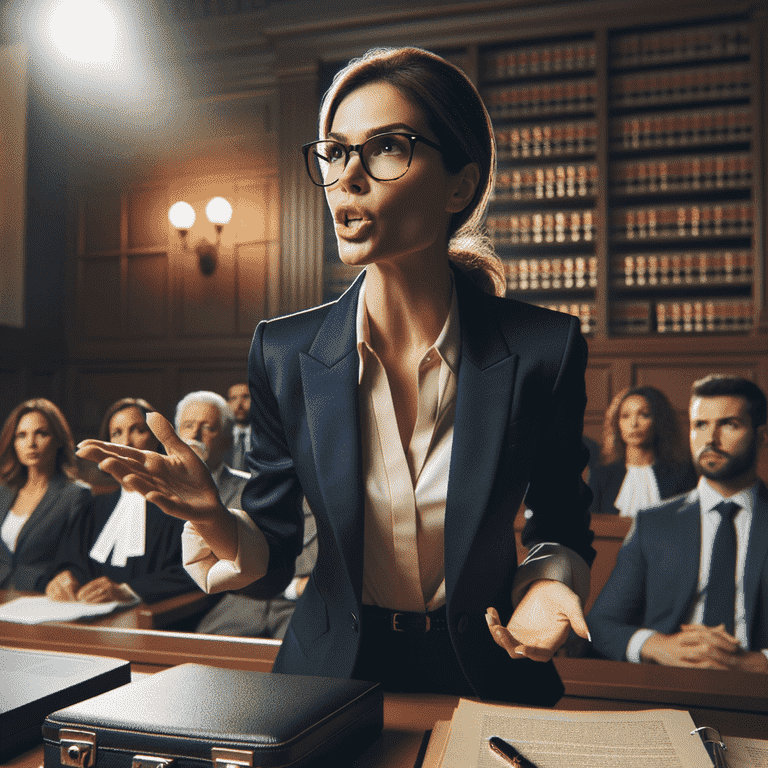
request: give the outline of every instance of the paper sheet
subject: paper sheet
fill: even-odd
[[[44,596],[38,597],[22,597],[0,605],[0,621],[27,624],[34,624],[52,621],[71,621],[83,618],[95,617],[108,614],[118,608],[134,604],[115,601],[106,603],[92,604],[76,602],[62,602],[52,600]]]
[[[482,704],[462,699],[453,716],[450,735],[442,764],[446,768],[503,768],[504,762],[490,751],[487,740],[492,736],[499,736],[507,740],[539,768],[695,768],[712,765],[707,752],[699,737],[689,735],[696,726],[687,712],[671,710],[653,710],[633,712],[576,712]]]
[[[726,737],[722,738],[727,748],[727,757],[729,768],[768,768],[768,741],[739,737]]]

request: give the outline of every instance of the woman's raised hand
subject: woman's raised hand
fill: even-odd
[[[100,469],[112,475],[126,490],[139,492],[150,502],[155,504],[167,514],[202,525],[215,523],[223,514],[228,514],[221,502],[216,485],[207,467],[192,449],[179,438],[172,426],[161,414],[155,412],[147,414],[146,420],[149,427],[165,448],[167,455],[96,440],[85,440],[78,445],[77,456],[98,463]]]

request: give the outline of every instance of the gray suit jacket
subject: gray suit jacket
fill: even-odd
[[[221,468],[221,474],[217,484],[221,499],[225,507],[230,508],[241,508],[241,497],[243,489],[250,478],[249,473],[233,469],[225,463]]]
[[[72,480],[61,472],[52,478],[43,497],[22,528],[17,539],[15,550],[11,552],[5,544],[0,540],[0,588],[43,592],[52,573],[59,543],[70,523],[91,498],[90,489],[83,484]],[[6,486],[0,486],[0,527],[5,520],[14,502],[16,491]]]

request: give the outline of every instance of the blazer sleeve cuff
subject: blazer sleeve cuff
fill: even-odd
[[[590,568],[584,559],[575,551],[564,545],[553,542],[542,542],[531,547],[528,555],[518,568],[513,581],[512,594],[513,609],[519,604],[528,588],[536,580],[545,579],[559,581],[563,583],[576,593],[584,606],[588,598],[590,587]]]
[[[235,516],[238,541],[237,553],[234,560],[219,560],[191,522],[186,521],[182,534],[182,561],[185,569],[194,581],[207,593],[212,594],[224,591],[239,590],[266,575],[269,558],[269,546],[263,533],[243,510],[234,509],[228,510]]]
[[[642,647],[649,637],[656,633],[651,629],[640,629],[633,634],[627,646],[626,653],[627,661],[641,664],[642,660],[640,655]]]

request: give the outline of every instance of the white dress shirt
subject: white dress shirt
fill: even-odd
[[[714,507],[726,499],[709,484],[705,478],[701,476],[697,487],[699,498],[701,525],[701,544],[699,564],[699,574],[695,596],[684,624],[702,624],[703,620],[712,553],[716,532],[722,516]],[[757,483],[749,488],[727,498],[741,507],[734,517],[737,541],[736,576],[736,597],[734,633],[743,649],[749,649],[748,628],[746,622],[746,615],[744,585],[744,575],[749,537],[756,495]],[[640,652],[643,644],[656,631],[644,628],[634,632],[628,644],[626,654],[630,662],[641,663]],[[768,656],[768,649],[761,651]]]

